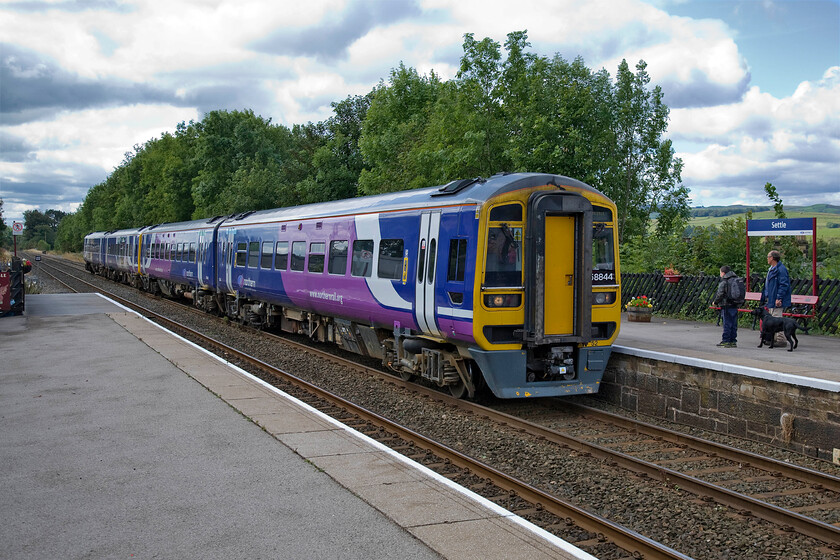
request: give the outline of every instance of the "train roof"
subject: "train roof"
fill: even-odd
[[[163,232],[181,231],[203,229],[212,229],[228,216],[222,215],[209,218],[180,222],[164,223],[142,227],[140,233],[144,234],[148,233]]]
[[[106,231],[101,231],[93,232],[84,237],[86,239],[109,238],[119,236],[135,234],[142,228],[129,228],[125,229]]]
[[[546,185],[554,185],[560,188],[570,187],[605,196],[594,188],[580,181],[561,175],[537,173],[497,174],[487,179],[479,178],[453,181],[445,185],[304,205],[218,216],[197,220],[159,224],[137,228],[92,233],[85,237],[91,239],[124,235],[204,229],[212,229],[218,226],[229,227],[275,221],[296,220],[356,214],[367,212],[382,212],[439,206],[470,204],[479,205],[488,200],[507,192]]]
[[[597,190],[577,180],[560,175],[532,173],[497,174],[487,179],[478,178],[454,181],[446,185],[395,192],[313,204],[259,211],[245,212],[227,217],[221,227],[228,227],[274,221],[297,220],[331,216],[349,215],[367,212],[382,212],[439,206],[470,204],[480,204],[496,196],[516,190],[546,185],[567,186],[600,194]]]

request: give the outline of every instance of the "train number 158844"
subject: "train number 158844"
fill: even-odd
[[[615,282],[615,274],[613,270],[609,272],[592,272],[592,283]]]

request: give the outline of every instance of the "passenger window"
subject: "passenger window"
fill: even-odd
[[[466,259],[467,243],[467,239],[454,239],[450,241],[448,269],[447,276],[448,281],[462,282],[465,278]]]
[[[330,244],[330,248],[328,268],[329,273],[332,274],[344,275],[347,269],[348,241],[344,240],[332,241]]]
[[[379,260],[377,273],[379,278],[392,279],[400,279],[402,276],[402,269],[403,251],[404,243],[402,239],[384,239],[380,241]]]
[[[325,255],[325,250],[326,244],[322,242],[316,242],[310,244],[308,271],[312,273],[324,273]]]
[[[356,240],[353,244],[353,251],[351,265],[351,275],[357,277],[371,277],[372,271],[372,265],[374,242],[371,240]]]
[[[196,242],[195,244],[194,242],[189,244],[189,262],[194,263],[196,262]]]
[[[274,250],[274,242],[263,242],[262,247],[262,251],[260,261],[260,267],[264,269],[270,269],[272,265],[272,261],[274,257],[273,248]]]
[[[306,244],[304,241],[295,241],[292,245],[291,265],[290,268],[294,271],[303,271],[305,266]]]
[[[275,269],[286,271],[288,264],[288,259],[289,245],[288,241],[284,241],[280,242],[277,242],[276,246],[275,257]]]
[[[248,261],[248,267],[252,268],[256,268],[259,263],[260,251],[260,245],[259,241],[249,242]]]
[[[238,243],[237,245],[235,266],[240,267],[244,267],[247,262],[247,243]]]

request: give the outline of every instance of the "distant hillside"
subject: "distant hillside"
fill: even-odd
[[[719,226],[726,220],[732,220],[738,217],[744,217],[747,212],[751,210],[753,219],[773,219],[775,214],[773,206],[752,206],[734,205],[732,206],[716,206],[695,208],[691,209],[690,228]],[[827,204],[818,204],[807,206],[784,206],[787,218],[806,218],[815,217],[817,221],[817,238],[824,240],[840,240],[840,206]]]
[[[735,215],[744,214],[751,211],[755,214],[762,212],[774,210],[772,206],[755,206],[731,205],[729,206],[712,206],[691,208],[691,215],[693,218],[704,217],[723,217]],[[840,206],[828,204],[816,204],[808,206],[785,206],[784,208],[786,213],[806,214],[836,214],[840,215]]]

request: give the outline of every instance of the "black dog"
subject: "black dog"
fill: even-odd
[[[787,340],[790,344],[789,352],[798,347],[798,340],[795,333],[797,329],[803,330],[807,334],[809,330],[797,324],[793,319],[782,317],[773,317],[765,307],[758,307],[751,312],[761,320],[760,343],[757,348],[761,348],[767,342],[770,348],[774,348],[775,333],[782,332]]]

